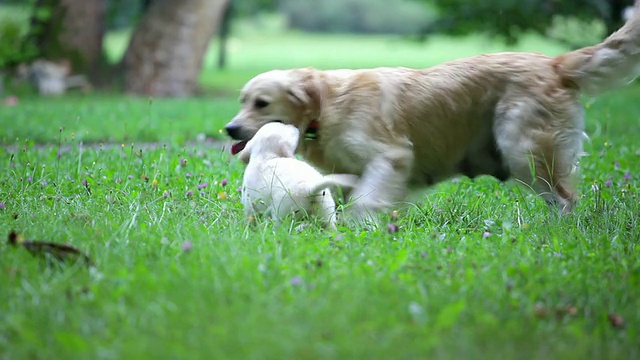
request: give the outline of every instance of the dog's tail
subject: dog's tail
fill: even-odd
[[[359,176],[355,175],[347,174],[331,174],[323,177],[321,181],[320,181],[312,187],[311,194],[314,194],[328,188],[339,187],[350,188],[354,188],[358,184],[360,180]]]
[[[576,86],[583,92],[589,95],[596,95],[625,85],[634,80],[640,73],[640,0],[636,0],[632,15],[626,22],[624,26],[608,37],[600,44],[576,50],[559,56],[554,59],[556,70],[564,82]]]

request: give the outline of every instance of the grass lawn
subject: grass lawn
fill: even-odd
[[[443,183],[414,198],[399,210],[398,233],[340,228],[339,233],[323,232],[317,225],[296,233],[291,225],[275,228],[269,223],[247,224],[237,193],[243,167],[227,153],[194,141],[200,132],[213,137],[237,110],[234,90],[255,73],[269,68],[313,65],[321,68],[390,65],[419,66],[483,51],[500,50],[500,46],[481,39],[437,40],[420,45],[386,38],[291,35],[283,41],[282,37],[238,39],[228,70],[221,73],[207,67],[202,82],[229,90],[232,96],[169,100],[132,98],[110,94],[74,95],[56,99],[22,98],[16,107],[0,107],[0,236],[15,228],[31,239],[68,243],[88,253],[97,266],[90,268],[77,264],[50,267],[21,248],[0,244],[0,359],[118,359],[137,358],[292,359],[344,358],[381,359],[430,358],[499,359],[630,359],[640,357],[640,207],[637,195],[640,185],[640,147],[636,135],[640,126],[640,86],[631,86],[593,100],[585,99],[590,141],[582,161],[581,200],[573,216],[559,218],[549,212],[545,204],[519,185],[483,178],[473,181],[463,178]],[[562,49],[533,39],[526,48],[556,54]],[[152,140],[157,146],[141,145]]]

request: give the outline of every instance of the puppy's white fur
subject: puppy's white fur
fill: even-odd
[[[336,174],[324,176],[309,164],[294,158],[294,153],[297,147],[300,135],[298,130],[295,126],[278,123],[270,123],[262,127],[239,154],[241,160],[247,164],[244,175],[241,200],[247,216],[266,215],[270,216],[278,223],[283,219],[293,214],[297,217],[311,215],[316,215],[328,229],[336,229],[336,205],[329,188],[338,186],[353,187],[358,183],[359,178],[354,175],[344,175]]]

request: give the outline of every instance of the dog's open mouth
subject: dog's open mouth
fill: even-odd
[[[231,154],[234,155],[235,155],[242,151],[245,147],[249,140],[243,140],[233,144],[231,148]]]

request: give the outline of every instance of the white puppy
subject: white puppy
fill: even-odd
[[[242,201],[247,216],[264,215],[270,216],[278,223],[291,214],[298,218],[309,215],[317,215],[326,228],[336,229],[336,205],[330,190],[331,187],[341,186],[351,188],[358,184],[359,177],[355,175],[344,175],[336,174],[323,176],[314,167],[293,157],[300,138],[300,131],[294,126],[275,122],[264,125],[239,153],[240,159],[247,164],[243,178]],[[234,153],[239,149],[233,149]]]

